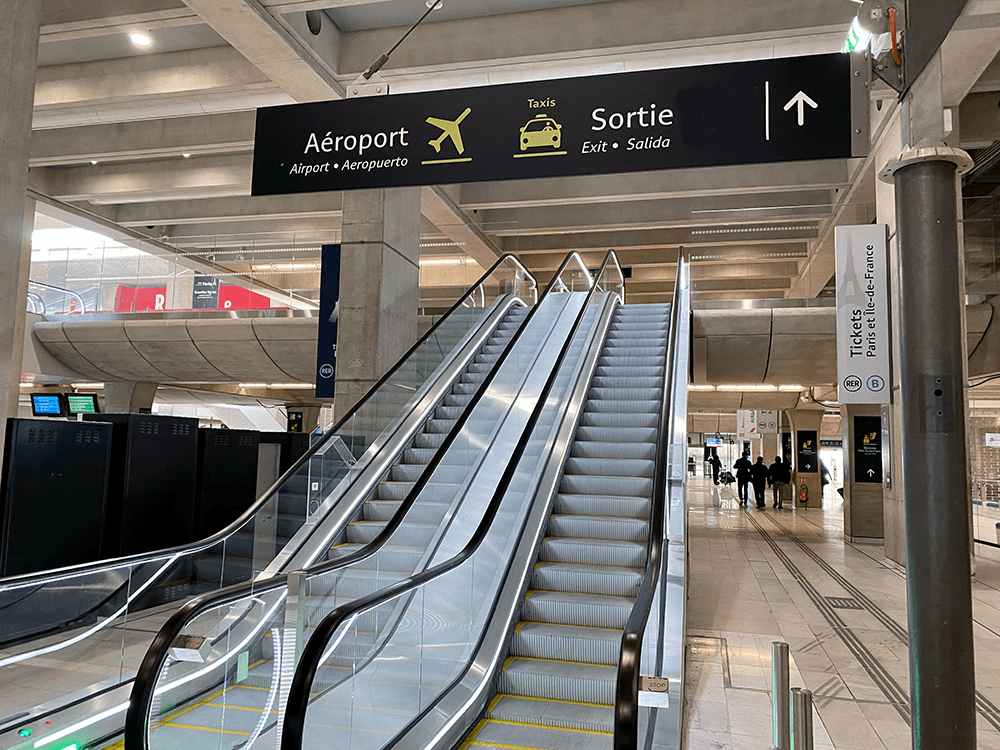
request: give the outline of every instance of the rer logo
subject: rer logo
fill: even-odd
[[[324,364],[319,368],[319,373],[323,378],[328,379],[334,376],[334,369],[333,365],[329,364]]]
[[[852,393],[859,391],[862,387],[863,381],[857,376],[851,375],[844,378],[843,385],[846,390]]]

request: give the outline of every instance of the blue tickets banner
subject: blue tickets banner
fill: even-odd
[[[334,399],[339,302],[341,247],[337,245],[326,245],[322,247],[321,283],[320,292],[320,314],[317,345],[316,398]]]

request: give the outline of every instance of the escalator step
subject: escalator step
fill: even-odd
[[[561,493],[557,496],[554,508],[554,514],[560,515],[609,516],[620,518],[626,517],[644,520],[649,518],[651,506],[650,498],[610,495]]]
[[[571,456],[581,458],[612,458],[635,459],[655,460],[656,446],[654,442],[621,442],[578,440],[572,445]],[[419,461],[407,459],[410,463],[418,463]]]
[[[499,688],[502,693],[551,699],[610,705],[614,700],[614,686],[617,669],[613,667],[562,661],[512,657],[506,664],[501,674]]]
[[[564,470],[566,474],[627,478],[652,478],[655,470],[655,464],[654,460],[621,458],[595,458],[571,457],[566,461]],[[639,493],[628,492],[623,494],[631,495]]]
[[[397,529],[393,537],[397,542],[410,546],[425,546],[431,541],[437,528],[437,524],[418,524],[404,521]],[[359,521],[348,525],[346,532],[347,540],[352,543],[368,543],[375,539],[384,527],[383,523],[379,522]]]
[[[532,580],[532,588],[550,591],[576,592],[612,596],[635,597],[641,584],[644,572],[640,569],[552,562],[541,562],[535,568]]]
[[[469,750],[511,750],[511,748],[537,750],[565,750],[569,748],[576,750],[613,750],[613,734],[532,725],[527,723],[517,724],[495,721],[485,721],[475,738],[468,746]]]
[[[654,413],[648,414],[630,414],[598,413],[584,411],[581,417],[581,426],[607,427],[646,427],[657,428],[659,424],[659,415]]]
[[[596,494],[612,496],[651,497],[653,488],[653,477],[633,477],[571,474],[565,473],[560,483],[559,492],[569,494]],[[573,461],[596,461],[600,459],[569,459]]]
[[[600,540],[605,539],[627,541],[644,542],[648,541],[648,521],[640,519],[576,515],[554,515],[550,518],[548,532],[552,537],[570,537],[594,539]]]
[[[634,598],[626,597],[598,596],[587,594],[559,592],[530,591],[525,599],[522,619],[526,621],[616,629],[621,630],[625,627],[634,602]]]
[[[610,400],[590,400],[585,404],[584,413],[593,414],[599,413],[614,414],[657,414],[661,402],[657,400]]]
[[[420,547],[408,547],[391,544],[387,544],[374,554],[365,559],[353,564],[353,568],[368,570],[387,570],[403,572],[411,574],[415,571],[420,559],[425,554],[425,549]],[[334,559],[354,553],[363,548],[364,544],[354,543],[345,543],[331,549],[327,558]]]
[[[615,540],[600,540],[600,544],[595,544],[593,539],[579,538],[551,537],[544,540],[540,552],[540,560],[567,563],[580,563],[590,565],[603,565],[640,568],[646,565],[647,547],[646,543]]]
[[[583,730],[590,732],[612,733],[614,728],[614,712],[612,707],[593,704],[584,704],[560,701],[546,701],[507,695],[502,695],[490,708],[486,715],[490,719],[540,727],[556,727]]]
[[[651,388],[658,392],[662,392],[663,386],[663,381],[662,377],[654,376],[633,376],[611,377],[595,375],[592,381],[591,385],[596,388]]]
[[[617,666],[622,638],[622,630],[529,622],[519,624],[513,636],[511,654],[517,656],[547,659],[561,659],[608,666]]]
[[[408,448],[404,453],[404,460],[406,463],[427,465],[432,461],[436,452],[434,449],[426,448]]]
[[[439,406],[435,408],[434,417],[440,420],[449,420],[453,423],[459,419],[465,410],[465,406]]]
[[[620,442],[649,443],[655,444],[657,440],[657,426],[639,427],[628,425],[581,425],[577,428],[576,441]]]
[[[431,501],[420,497],[409,510],[406,515],[406,521],[417,523],[439,523],[444,517],[451,505],[451,501]],[[390,521],[404,501],[398,500],[387,500],[377,501],[373,500],[367,502],[363,507],[363,516],[365,521],[379,522],[385,525]]]

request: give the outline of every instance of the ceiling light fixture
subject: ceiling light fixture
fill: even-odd
[[[776,391],[778,386],[770,385],[761,385],[722,385],[718,386],[718,391]]]
[[[186,159],[191,157],[191,154],[189,153],[183,153],[182,156]]]
[[[147,46],[151,43],[151,39],[147,34],[137,32],[130,35],[130,39],[133,44],[137,46],[143,47]]]
[[[71,383],[71,387],[75,389],[98,389],[104,387],[104,383]]]
[[[715,386],[711,385],[689,385],[688,388],[689,391],[715,391]]]
[[[90,160],[90,162],[92,165],[96,165],[98,164],[98,160],[94,159]]]

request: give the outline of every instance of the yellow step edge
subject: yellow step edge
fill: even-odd
[[[616,669],[616,665],[608,665],[577,661],[524,656],[510,657],[514,659],[557,663],[568,664],[574,664],[604,668],[609,669]],[[506,661],[504,667],[506,670],[507,665]]]
[[[613,704],[601,704],[561,699],[552,699],[533,696],[506,694],[498,694],[497,698],[491,704],[487,710],[492,710],[496,702],[501,698],[523,699],[551,703],[558,703],[590,707],[605,708],[613,708]]]

